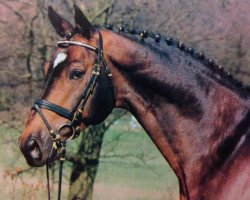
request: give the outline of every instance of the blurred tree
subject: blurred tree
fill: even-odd
[[[92,195],[94,182],[98,167],[101,148],[103,142],[103,138],[105,133],[112,124],[126,114],[126,112],[119,110],[115,110],[109,118],[105,122],[100,124],[101,125],[92,126],[82,133],[81,137],[81,141],[78,147],[77,154],[67,156],[67,160],[72,163],[72,170],[70,178],[70,187],[68,199],[82,199],[87,200],[92,199]]]

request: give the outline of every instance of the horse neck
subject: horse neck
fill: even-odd
[[[131,40],[114,33],[104,32],[104,50],[113,74],[116,96],[116,107],[124,108],[128,110],[135,116],[154,142],[175,172],[179,179],[180,183],[180,188],[183,195],[183,199],[188,196],[188,192],[192,187],[196,187],[200,184],[200,180],[209,174],[216,164],[220,168],[225,164],[227,159],[234,151],[242,136],[248,128],[247,124],[240,133],[236,132],[237,128],[247,116],[249,119],[249,102],[227,87],[221,85],[219,82],[202,72],[206,69],[203,64],[182,52],[178,48],[162,46],[162,50],[152,45],[150,48],[137,42]],[[228,143],[231,145],[225,156],[219,152],[225,152],[223,148]],[[155,49],[159,53],[154,53]],[[194,65],[195,67],[187,65]]]

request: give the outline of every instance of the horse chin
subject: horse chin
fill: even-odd
[[[29,166],[36,167],[41,167],[45,165],[46,164],[42,161],[34,161],[36,162],[32,161],[32,162],[28,160],[26,160]]]
[[[26,158],[27,163],[29,166],[36,167],[41,167],[45,165],[46,163],[46,161],[42,159],[39,160],[37,159],[30,160],[29,158]]]

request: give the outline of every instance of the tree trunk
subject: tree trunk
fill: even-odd
[[[99,125],[89,127],[85,132],[81,134],[82,138],[76,155],[69,155],[66,159],[71,162],[72,162],[73,166],[72,167],[72,171],[70,179],[70,185],[68,199],[71,200],[92,200],[93,188],[94,182],[98,167],[101,148],[103,141],[104,134],[115,121],[119,119],[127,113],[126,111],[119,109],[115,109],[109,117],[105,121],[105,122]]]
[[[77,155],[69,158],[73,165],[72,167],[72,171],[70,179],[70,186],[68,200],[92,200],[93,186],[94,182],[99,162],[99,157],[104,134],[108,127],[103,123],[102,124],[90,127],[89,129],[84,132],[82,138]]]

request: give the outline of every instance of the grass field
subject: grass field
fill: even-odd
[[[93,200],[164,200],[173,200],[178,199],[178,188],[177,179],[168,165],[148,136],[137,124],[128,124],[128,120],[122,119],[109,129],[105,136],[104,142],[102,150],[99,169],[95,180]],[[46,177],[44,168],[38,169],[29,169],[17,146],[17,140],[19,133],[14,129],[1,126],[0,129],[1,142],[0,151],[0,200],[3,199],[46,199]],[[67,179],[69,172],[69,167],[66,166],[63,189],[63,199],[66,199],[68,190]],[[14,175],[18,172],[19,168],[28,170],[28,173],[23,173],[17,176]],[[74,149],[76,144],[72,143],[70,149]],[[54,185],[53,191],[57,191],[57,185]]]

